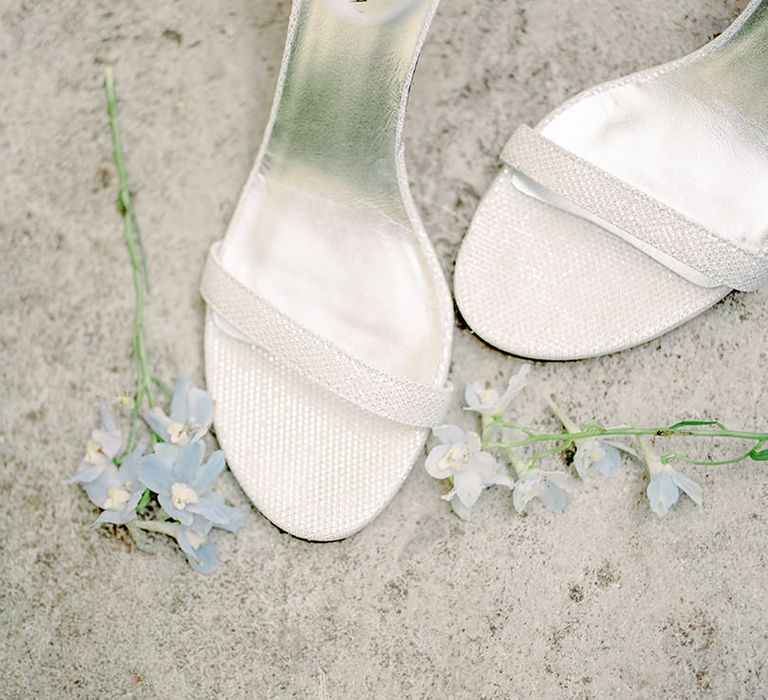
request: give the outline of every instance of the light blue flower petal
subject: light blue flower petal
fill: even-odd
[[[481,475],[474,470],[468,469],[454,474],[453,481],[454,488],[456,493],[455,497],[459,498],[466,507],[473,508],[483,489],[483,480]]]
[[[451,499],[451,505],[453,510],[456,515],[465,520],[469,520],[472,514],[472,509],[463,504],[463,503],[459,497],[455,496]]]
[[[82,484],[83,488],[91,501],[96,505],[103,508],[108,498],[109,490],[113,488],[120,488],[122,485],[119,479],[117,469],[114,464],[109,463],[104,466],[102,474],[96,479]]]
[[[114,414],[111,411],[106,404],[102,403],[100,407],[100,418],[102,429],[107,432],[114,433],[119,432]]]
[[[457,426],[453,425],[443,425],[432,429],[434,436],[438,438],[442,443],[450,445],[458,443],[465,443],[466,439],[465,432]]]
[[[436,479],[445,479],[452,475],[453,471],[449,468],[440,468],[439,463],[446,455],[450,451],[450,446],[446,444],[440,444],[432,448],[428,454],[425,463],[425,468],[429,475]]]
[[[102,431],[97,429],[92,432],[92,436],[95,441],[99,443],[103,452],[111,459],[117,456],[122,446],[122,438],[119,433]]]
[[[499,471],[495,475],[484,477],[486,486],[502,486],[510,489],[513,487],[514,481],[510,475],[506,471],[502,466]]]
[[[625,453],[636,458],[640,458],[639,457],[638,453],[632,448],[624,443],[617,441],[606,440],[601,438],[600,442],[605,445],[608,445]]]
[[[82,485],[90,501],[99,507],[103,509],[108,497],[108,492],[111,487],[105,479],[101,478]]]
[[[491,484],[495,483],[495,480],[501,473],[499,465],[496,459],[491,453],[482,451],[472,454],[468,468],[477,472],[482,476],[484,483]]]
[[[619,474],[621,469],[621,457],[618,449],[610,445],[604,443],[600,446],[605,454],[602,458],[594,462],[592,466],[600,473],[606,476],[615,476]]]
[[[182,448],[178,445],[168,442],[161,443],[157,443],[154,448],[154,453],[159,457],[172,469],[172,465],[174,465],[177,460]]]
[[[176,481],[172,468],[157,454],[151,454],[142,458],[139,467],[139,478],[142,484],[156,493],[162,493],[169,494],[172,486]]]
[[[498,401],[495,407],[495,412],[500,415],[504,413],[519,393],[524,389],[527,384],[527,378],[531,368],[530,364],[523,364],[515,375],[510,378],[507,388]]]
[[[189,540],[189,536],[187,532],[187,528],[180,527],[176,534],[176,540],[181,548],[181,551],[189,557],[196,559],[195,549]]]
[[[470,462],[470,467],[476,470],[482,478],[484,486],[502,485],[511,488],[513,482],[505,466],[499,463],[495,457],[490,453],[482,451],[472,455]]]
[[[169,443],[170,437],[167,428],[173,422],[160,408],[156,407],[148,411],[143,412],[142,416],[152,431],[153,431],[165,441]]]
[[[672,475],[672,479],[678,488],[687,494],[697,505],[701,505],[703,498],[703,494],[702,487],[696,482],[680,472],[673,470]]]
[[[132,508],[127,508],[121,511],[105,510],[99,516],[89,527],[94,529],[104,524],[125,524],[137,518],[136,508],[136,504],[134,503]]]
[[[518,513],[522,515],[526,512],[527,505],[530,500],[530,485],[519,481],[514,485],[513,492],[513,506]]]
[[[669,472],[665,470],[657,473],[652,477],[646,491],[647,496],[649,500],[651,508],[657,515],[662,516],[666,515],[671,507],[676,503],[679,497],[679,491]]]
[[[81,483],[92,482],[103,474],[106,464],[99,465],[85,468],[80,471],[72,477],[66,480],[65,483]]]
[[[172,397],[170,409],[170,415],[173,421],[184,424],[188,423],[189,412],[188,393],[191,382],[188,377],[183,377],[178,380]]]
[[[541,476],[543,478],[552,483],[562,490],[567,492],[572,486],[572,481],[569,475],[561,471],[548,471]]]
[[[465,443],[470,453],[475,453],[479,451],[482,446],[482,442],[480,437],[477,433],[470,431],[466,432]]]
[[[192,545],[189,538],[187,528],[179,527],[176,533],[176,538],[179,545],[183,552],[189,556],[189,557],[196,558],[195,548]]]
[[[189,418],[194,420],[206,428],[210,425],[213,415],[213,400],[210,393],[202,389],[195,387],[191,387],[189,391],[189,399],[188,403],[189,409]]]
[[[207,535],[211,531],[213,524],[206,518],[197,514],[193,514],[193,523],[188,527],[195,532],[202,535]]]
[[[130,498],[124,507],[124,511],[129,514],[130,513],[136,513],[136,509],[143,495],[144,490],[139,491],[132,494]]]
[[[139,468],[145,449],[145,445],[139,445],[128,455],[123,459],[122,463],[118,469],[118,475],[121,481],[130,491],[139,488],[143,488],[139,479]]]
[[[179,521],[186,526],[191,526],[193,523],[193,514],[186,509],[184,510],[178,510],[173,505],[169,494],[165,493],[159,493],[157,497],[159,503],[165,512],[171,517]]]
[[[187,505],[186,510],[201,516],[207,519],[217,527],[233,532],[239,530],[245,523],[246,517],[234,508],[230,507],[211,498],[204,497],[192,504]]]
[[[193,442],[187,445],[180,452],[174,466],[174,473],[177,481],[189,484],[194,479],[196,472],[200,466],[205,452],[205,447],[204,443]]]
[[[594,463],[591,458],[591,456],[587,450],[585,444],[576,445],[573,461],[573,465],[578,475],[582,480],[586,480]],[[586,443],[590,441],[585,441]]]
[[[483,402],[480,398],[479,392],[486,389],[486,384],[481,381],[473,381],[466,385],[464,398],[467,405],[464,410],[473,411],[480,413],[487,413],[493,410],[493,406]]]
[[[186,531],[182,529],[177,536],[177,540],[182,550],[187,555],[190,566],[197,572],[206,574],[211,573],[217,568],[218,564],[217,551],[214,543],[207,541],[196,548],[192,546]]]
[[[213,453],[205,464],[198,470],[190,484],[193,489],[199,494],[203,494],[209,490],[221,475],[225,466],[225,457],[223,451],[219,450]]]
[[[188,558],[190,565],[196,572],[204,574],[211,574],[217,569],[218,565],[217,549],[213,542],[208,541],[195,550],[196,557],[192,558]]]
[[[566,502],[566,494],[564,490],[549,480],[545,480],[540,486],[538,496],[546,508],[552,512],[557,513],[561,513],[564,509]]]
[[[478,392],[484,388],[484,383],[479,380],[475,380],[468,383],[465,388],[464,397],[467,408],[477,407],[480,403]]]

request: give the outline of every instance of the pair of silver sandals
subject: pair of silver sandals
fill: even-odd
[[[216,402],[215,429],[233,472],[256,507],[277,526],[298,537],[320,541],[342,539],[367,525],[392,499],[421,453],[430,428],[440,423],[452,397],[448,377],[454,321],[452,299],[436,254],[423,228],[408,187],[401,138],[407,96],[416,61],[439,0],[294,0],[274,105],[258,157],[224,239],[211,248],[200,290],[207,304],[205,346],[207,382]],[[628,348],[650,340],[700,314],[732,290],[754,291],[765,283],[768,270],[768,0],[753,0],[726,33],[685,58],[595,87],[569,100],[534,128],[520,125],[502,151],[502,169],[480,203],[457,259],[454,291],[460,312],[475,333],[499,349],[518,356],[547,360],[588,358]]]

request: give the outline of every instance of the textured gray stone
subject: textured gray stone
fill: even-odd
[[[394,502],[374,524],[348,541],[320,545],[299,541],[276,530],[254,511],[239,537],[220,536],[222,567],[213,578],[193,574],[171,544],[159,538],[150,557],[107,529],[85,531],[93,513],[82,492],[61,482],[75,468],[99,399],[129,389],[132,288],[115,207],[115,185],[101,80],[104,65],[115,66],[131,174],[155,278],[147,319],[152,357],[163,374],[201,376],[201,306],[196,289],[206,249],[223,231],[260,140],[279,63],[290,3],[250,0],[138,3],[7,0],[0,11],[0,151],[1,199],[0,326],[2,401],[0,416],[0,664],[4,697],[383,697],[756,697],[768,694],[768,621],[766,560],[768,476],[759,464],[696,470],[707,497],[700,511],[686,501],[661,521],[644,504],[644,476],[636,465],[614,480],[590,480],[560,518],[536,509],[528,518],[514,515],[508,493],[488,492],[474,521],[463,523],[448,513],[439,485],[417,467]],[[495,155],[518,122],[532,123],[580,88],[687,53],[729,25],[746,0],[444,0],[419,65],[407,122],[407,154],[416,200],[449,274],[473,209],[499,166]],[[544,416],[543,399],[551,391],[581,420],[661,422],[705,414],[746,426],[766,425],[766,294],[731,296],[705,315],[663,338],[635,350],[592,361],[535,365],[533,385],[519,405],[524,417]],[[500,379],[519,365],[458,327],[453,375],[456,384],[475,377]],[[248,504],[229,475],[223,493],[242,509]],[[579,309],[563,312],[575,324]]]

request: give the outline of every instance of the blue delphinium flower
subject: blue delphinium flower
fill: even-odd
[[[530,502],[537,498],[552,512],[559,513],[563,511],[567,497],[566,493],[570,485],[570,478],[564,472],[556,471],[544,471],[534,468],[528,468],[513,485],[513,505],[519,514],[524,514]]]
[[[510,378],[504,394],[500,395],[496,389],[488,387],[484,382],[478,381],[471,382],[466,386],[465,393],[466,406],[464,410],[476,412],[484,416],[501,416],[506,410],[514,399],[525,387],[531,365],[524,364],[515,375]]]
[[[599,437],[580,440],[575,446],[575,452],[573,458],[573,466],[581,479],[586,479],[593,468],[604,476],[614,476],[619,473],[621,465],[621,452],[637,457],[636,452],[623,443]],[[584,432],[582,428],[578,425],[550,398],[549,402],[550,406],[563,425],[567,432],[571,434]]]
[[[185,528],[179,524],[179,530],[176,538],[179,545],[186,555],[190,566],[199,573],[211,573],[218,567],[218,558],[216,546],[208,537],[208,533],[202,534],[192,528]]]
[[[453,488],[443,499],[450,501],[455,513],[460,517],[466,519],[470,517],[473,508],[483,490],[494,485],[511,487],[512,481],[506,470],[490,452],[483,451],[480,438],[476,433],[466,432],[453,424],[433,428],[433,433],[443,443],[433,447],[426,459],[425,468],[432,477],[438,479],[451,479]]]
[[[213,417],[213,401],[209,392],[193,386],[188,378],[181,378],[176,385],[171,401],[170,416],[158,407],[152,409],[144,413],[144,417],[151,429],[161,437],[167,443],[182,446],[201,440],[210,428]]]
[[[206,521],[217,527],[233,532],[237,531],[245,522],[245,517],[236,510],[224,504],[210,490],[223,471],[225,464],[224,453],[220,450],[214,452],[206,463],[202,462],[206,446],[199,442],[192,442],[180,449],[168,444],[157,444],[155,453],[144,457],[139,467],[139,478],[145,486],[156,493],[160,504],[167,514],[185,526],[203,535]]]
[[[98,467],[113,461],[120,453],[123,448],[123,440],[122,433],[116,423],[115,417],[107,407],[102,405],[100,412],[101,427],[92,431],[90,440],[86,443],[85,454],[81,463],[81,471],[91,467]]]
[[[593,468],[604,476],[615,476],[620,472],[621,464],[620,450],[635,457],[635,452],[630,448],[622,443],[595,437],[583,440],[577,444],[573,460],[573,465],[581,479],[586,479]]]
[[[680,472],[674,469],[669,465],[665,465],[665,469],[657,472],[651,477],[646,493],[653,511],[660,516],[666,515],[671,507],[677,502],[681,491],[685,493],[699,506],[702,502],[702,489],[700,485]]]
[[[700,485],[668,464],[664,464],[646,440],[639,437],[638,441],[640,445],[649,470],[650,479],[646,492],[651,508],[658,516],[664,516],[679,499],[681,492],[687,494],[695,504],[701,505],[703,500],[702,489]]]
[[[124,458],[119,468],[111,461],[83,469],[71,479],[68,483],[80,483],[92,502],[104,510],[90,526],[97,527],[105,523],[126,524],[137,517],[136,509],[144,491],[144,485],[139,481],[138,472],[144,448],[140,446]]]

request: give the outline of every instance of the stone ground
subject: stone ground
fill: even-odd
[[[115,183],[101,82],[103,66],[112,65],[117,76],[131,174],[155,278],[147,322],[153,359],[163,374],[201,376],[201,306],[196,290],[207,246],[222,235],[265,125],[289,13],[289,1],[247,0],[139,3],[4,0],[0,9],[2,230],[0,338],[3,400],[0,412],[0,595],[2,695],[9,698],[100,697],[494,698],[515,697],[767,697],[768,616],[766,563],[768,474],[755,464],[696,470],[707,494],[703,509],[684,502],[662,521],[644,503],[645,476],[635,465],[613,480],[590,480],[559,518],[537,509],[525,518],[513,514],[509,494],[488,492],[474,520],[465,524],[448,513],[438,485],[418,465],[392,505],[366,530],[342,543],[311,544],[281,533],[253,510],[239,537],[220,536],[221,568],[212,578],[194,574],[170,543],[158,538],[154,555],[143,554],[115,532],[84,530],[94,513],[81,491],[61,483],[75,469],[99,400],[130,388],[131,286],[114,203]],[[568,96],[594,83],[682,55],[727,27],[746,0],[444,0],[418,69],[407,124],[407,151],[415,197],[449,276],[462,235],[481,194],[499,167],[495,156],[515,125],[537,120]],[[533,385],[519,405],[527,417],[544,416],[543,399],[551,391],[581,420],[651,423],[707,414],[744,426],[764,426],[768,403],[760,380],[768,374],[766,294],[732,295],[696,321],[642,348],[592,361],[535,365]],[[480,377],[500,380],[520,364],[477,341],[461,324],[456,331],[454,382]],[[223,494],[242,509],[248,505],[231,476],[224,478]],[[452,418],[463,421],[457,398]]]

